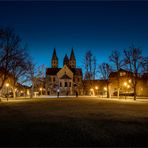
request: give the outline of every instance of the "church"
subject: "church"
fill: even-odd
[[[54,49],[51,61],[51,68],[46,68],[46,91],[47,95],[56,95],[58,91],[60,95],[75,95],[75,94],[77,91],[79,95],[83,94],[82,77],[82,69],[76,67],[76,60],[74,52],[74,49],[72,48],[70,56],[70,59],[66,54],[63,60],[63,67],[61,68],[58,67],[58,58],[56,53],[56,49],[54,47]]]

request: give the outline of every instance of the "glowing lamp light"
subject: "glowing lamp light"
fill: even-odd
[[[95,89],[97,90],[98,88],[96,85]]]
[[[130,85],[128,85],[127,88],[130,88]]]
[[[127,86],[127,82],[124,82],[124,86]]]
[[[93,91],[93,88],[89,89],[92,91]]]
[[[105,92],[107,89],[105,86],[104,88]]]
[[[27,95],[30,95],[30,93],[28,89],[27,91]]]
[[[6,87],[9,87],[9,83],[6,83]]]
[[[40,88],[40,91],[42,91],[42,88]]]

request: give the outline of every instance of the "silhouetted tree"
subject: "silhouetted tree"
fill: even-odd
[[[32,98],[34,93],[35,77],[35,65],[30,59],[28,62],[28,67],[27,71],[26,80],[31,83],[31,89],[30,94],[30,98]]]
[[[27,61],[29,56],[28,55],[25,49],[25,47],[22,47],[22,45],[20,37],[15,33],[14,29],[8,28],[1,28],[0,31],[0,60],[1,78],[0,82],[1,82],[0,86],[0,90],[2,89],[5,82],[8,78],[10,75],[12,78],[11,86],[13,91],[13,95],[15,98],[15,88],[17,83],[25,73],[27,69]]]
[[[116,76],[117,80],[117,96],[119,99],[120,87],[120,80],[119,69],[123,67],[125,64],[124,59],[121,58],[121,53],[117,50],[113,50],[110,56],[109,55],[109,60],[113,63],[113,67],[116,72],[117,70],[117,78]]]
[[[44,65],[38,66],[38,67],[31,61],[33,60],[29,61],[28,60],[28,65],[27,76],[27,80],[31,83],[31,87],[30,98],[32,98],[34,93],[35,88],[36,89],[39,89],[41,87],[43,88],[45,84],[44,83],[44,78],[45,70]],[[38,85],[39,81],[40,82],[41,82],[39,87]]]
[[[92,86],[92,82],[90,81],[95,79],[96,71],[96,60],[95,55],[94,57],[91,51],[92,50],[90,50],[85,53],[85,58],[84,56],[83,62],[85,70],[84,76],[84,80],[88,80],[89,82],[89,87],[86,88],[88,89],[90,89]],[[86,87],[84,83],[83,84],[83,88],[85,91]]]
[[[148,73],[148,56],[144,57],[143,56],[142,69],[143,74],[144,73]]]
[[[129,49],[125,49],[124,51],[125,59],[126,63],[128,63],[128,67],[131,73],[132,82],[132,86],[134,90],[134,100],[136,100],[137,92],[136,88],[139,76],[139,75],[142,71],[142,66],[146,64],[143,63],[145,63],[144,59],[145,60],[142,55],[142,50],[140,48],[130,47]]]
[[[98,66],[98,70],[101,75],[101,78],[106,81],[107,91],[107,98],[110,98],[110,94],[109,85],[109,76],[112,71],[112,70],[111,66],[107,63],[103,63]]]
[[[91,50],[90,50],[86,52],[84,61],[85,69],[85,74],[84,79],[88,80],[92,80],[95,79],[96,71],[96,59],[94,55],[93,57]]]

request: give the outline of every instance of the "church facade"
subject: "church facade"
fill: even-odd
[[[56,53],[56,49],[54,47],[54,49],[51,61],[51,68],[47,68],[46,71],[46,83],[45,88],[46,86],[46,91],[47,95],[56,95],[59,90],[60,95],[75,95],[75,94],[77,91],[79,95],[83,94],[82,77],[82,69],[76,67],[76,59],[74,53],[74,49],[71,50],[70,58],[68,58],[67,53],[65,56],[63,60],[63,67],[61,68],[58,67],[58,58]]]

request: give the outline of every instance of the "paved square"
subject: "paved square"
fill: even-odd
[[[78,147],[85,146],[148,146],[148,101],[132,101],[124,100],[120,101],[116,100],[109,100],[90,97],[77,97],[79,98],[72,97],[74,98],[35,99],[30,100],[26,101],[17,101],[1,102],[0,105],[0,146],[80,146]]]

